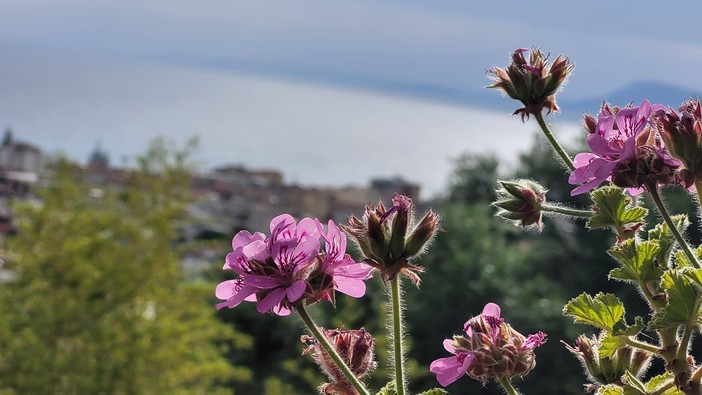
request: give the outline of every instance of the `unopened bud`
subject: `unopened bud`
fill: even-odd
[[[371,335],[363,328],[356,330],[334,329],[322,329],[322,332],[347,366],[357,378],[362,379],[377,366],[374,357],[374,350],[375,342]],[[303,351],[303,355],[313,351],[313,359],[327,375],[331,382],[321,385],[321,391],[325,394],[357,394],[353,386],[346,378],[327,352],[313,336],[303,335],[300,340],[309,346]]]
[[[493,84],[487,88],[498,88],[511,98],[520,101],[524,106],[513,113],[520,115],[524,121],[531,115],[540,114],[544,109],[550,112],[559,110],[556,101],[555,94],[575,67],[566,56],[559,56],[554,60],[553,64],[549,66],[547,55],[537,48],[533,48],[530,52],[529,61],[525,59],[524,53],[530,51],[525,48],[521,48],[514,51],[511,57],[511,64],[504,69],[496,67],[488,71],[492,76]]]
[[[496,190],[497,200],[491,204],[498,208],[497,216],[510,220],[523,227],[528,227],[532,226],[540,230],[542,227],[542,204],[545,202],[547,189],[534,181],[522,179],[511,181],[499,181],[502,187]]]

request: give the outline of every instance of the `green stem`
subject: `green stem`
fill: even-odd
[[[627,336],[619,336],[620,340],[621,340],[626,344],[634,348],[636,348],[656,354],[660,352],[660,348],[654,345],[636,340],[632,339]]]
[[[699,269],[700,265],[692,250],[679,231],[673,222],[663,202],[659,192],[658,187],[655,182],[653,182],[646,185],[659,211],[665,222],[681,247],[694,268]]]
[[[562,214],[568,216],[580,218],[589,218],[594,215],[594,211],[590,210],[583,210],[566,207],[545,203],[540,207],[543,212],[549,212],[553,213]]]
[[[501,377],[498,379],[499,383],[503,386],[508,395],[521,395],[517,391],[512,385],[509,379],[505,377]]]
[[[695,324],[698,318],[698,314],[694,313],[690,319],[685,325],[685,329],[682,336],[676,358],[682,360],[686,359],[689,346],[690,339],[696,325]],[[699,294],[695,302],[693,312],[699,312],[700,308],[700,299]]]
[[[398,274],[394,279],[390,280],[391,286],[391,297],[393,336],[394,366],[394,370],[397,395],[405,395],[406,391],[406,383],[404,369],[404,354],[402,310],[400,284],[400,279]]]
[[[560,157],[563,162],[571,171],[575,170],[575,167],[571,159],[562,147],[558,142],[553,134],[548,127],[543,117],[542,112],[539,112],[534,115],[537,121],[543,132],[549,141],[553,148]]]
[[[675,385],[674,381],[672,379],[665,384],[657,389],[656,391],[652,392],[651,391],[651,395],[660,395],[667,391],[669,389],[673,388]]]
[[[346,378],[361,395],[371,395],[365,387],[341,358],[337,352],[329,342],[327,338],[320,330],[309,315],[304,307],[302,305],[297,308],[298,313],[313,335],[320,343]]]

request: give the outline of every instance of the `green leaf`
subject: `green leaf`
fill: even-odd
[[[658,254],[660,250],[657,241],[649,241],[639,242],[634,239],[629,239],[615,246],[608,251],[609,255],[616,259],[623,266],[611,270],[609,274],[610,278],[637,284],[644,283],[650,281],[658,281],[664,272],[656,264]]]
[[[375,395],[397,395],[397,391],[396,390],[395,381],[393,380],[389,382]]]
[[[676,242],[675,237],[666,223],[662,223],[655,226],[656,227],[648,232],[648,240],[657,240],[660,248],[657,258],[661,267],[667,267],[667,265],[672,249]],[[684,214],[677,214],[679,215],[670,216],[677,229],[682,233],[686,230],[689,225],[688,217]]]
[[[634,336],[643,330],[646,326],[644,322],[642,317],[638,316],[634,318],[635,320],[633,325],[629,325],[623,320],[621,320],[615,324],[611,334],[614,336]]]
[[[611,332],[615,324],[623,318],[625,310],[623,304],[615,295],[609,294],[598,293],[594,298],[590,295],[583,293],[567,303],[563,310],[564,315],[572,317],[576,323],[581,323],[591,325]]]
[[[587,221],[587,227],[591,229],[612,227],[619,233],[635,228],[639,224],[643,223],[648,212],[645,208],[631,205],[631,198],[625,193],[623,189],[611,186],[604,186],[592,192],[591,197],[594,203],[595,214]]]
[[[693,267],[689,260],[682,249],[675,252],[675,258],[676,268],[682,268]],[[698,261],[702,260],[702,244],[695,249],[694,248],[693,253],[698,260]]]
[[[603,386],[599,388],[595,394],[598,395],[624,395],[624,390],[620,387],[616,385],[611,384],[609,385]]]
[[[625,345],[617,336],[614,336],[608,333],[600,340],[601,344],[599,350],[599,356],[611,359],[614,355],[617,350]]]
[[[667,303],[665,307],[654,314],[649,324],[649,329],[654,329],[665,328],[689,322],[692,317],[699,315],[699,296],[700,292],[689,278],[682,271],[670,269],[663,274],[661,285],[667,296]]]
[[[661,375],[656,376],[650,379],[646,386],[648,392],[654,392],[659,390],[659,389],[673,380],[674,376],[672,373],[666,373]],[[663,392],[661,395],[684,395],[684,393],[673,386],[673,387]]]
[[[448,392],[440,388],[435,388],[428,390],[417,395],[441,395],[448,394]]]

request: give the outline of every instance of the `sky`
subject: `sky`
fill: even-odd
[[[12,127],[18,135],[50,150],[61,150],[83,160],[98,142],[116,159],[135,153],[149,137],[200,135],[204,160],[213,165],[226,161],[239,161],[247,165],[285,168],[294,179],[304,183],[357,183],[375,173],[411,177],[421,171],[400,163],[403,154],[367,141],[355,142],[348,136],[377,137],[382,141],[410,141],[433,133],[438,140],[460,135],[476,136],[498,126],[503,130],[512,124],[519,137],[503,139],[494,150],[501,155],[511,155],[530,144],[524,126],[506,113],[482,111],[478,122],[475,107],[437,100],[434,92],[466,92],[493,98],[497,95],[484,89],[486,68],[505,65],[512,49],[537,45],[553,55],[565,53],[577,67],[560,97],[573,100],[600,96],[639,81],[653,81],[702,91],[702,79],[696,77],[702,60],[702,43],[697,27],[702,3],[687,2],[680,6],[650,2],[460,1],[321,1],[317,0],[219,1],[0,0],[0,50],[4,56],[0,71],[0,124]],[[338,149],[342,145],[357,147],[375,146],[368,170],[353,178],[354,160],[342,165],[351,169],[340,176],[315,174],[314,165],[298,165],[316,156],[328,161],[339,156],[333,148],[320,153],[319,140]],[[453,141],[446,141],[443,148],[432,145],[440,165],[437,176],[416,177],[423,183],[439,178],[433,190],[444,184],[451,157],[458,154]],[[490,151],[490,141],[460,140],[465,150]],[[285,151],[270,147],[285,141]],[[461,119],[466,125],[440,118]],[[224,145],[236,153],[228,157]]]

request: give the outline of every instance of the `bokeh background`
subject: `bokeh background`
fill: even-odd
[[[342,220],[369,201],[389,198],[394,190],[411,194],[421,210],[432,207],[444,215],[443,231],[420,263],[427,268],[421,289],[406,289],[412,387],[417,391],[438,385],[426,367],[444,354],[441,344],[491,300],[502,305],[505,317],[523,332],[546,331],[550,340],[539,352],[537,369],[519,385],[528,393],[583,394],[580,367],[560,343],[588,330],[560,317],[563,304],[583,291],[615,290],[633,306],[644,306],[605,278],[613,263],[605,253],[614,236],[582,230],[582,223],[548,219],[541,235],[495,220],[490,204],[497,178],[532,177],[548,187],[550,200],[587,204],[571,198],[564,173],[531,124],[510,115],[518,105],[486,88],[488,68],[506,65],[514,48],[537,46],[554,56],[564,53],[577,67],[557,100],[563,111],[547,119],[572,153],[582,146],[581,114],[596,113],[603,99],[620,106],[647,98],[673,107],[701,91],[702,42],[697,22],[702,6],[696,3],[561,2],[371,1],[174,1],[1,0],[0,5],[0,127],[7,128],[0,153],[1,219],[5,263],[0,271],[0,394],[173,393],[312,394],[322,378],[308,357],[300,357],[302,326],[295,318],[260,316],[250,304],[215,314],[213,294],[232,235],[240,229],[265,230],[271,217],[282,212]],[[384,346],[384,293],[378,279],[363,300],[340,299],[336,309],[319,305],[313,312],[325,326],[367,327]],[[448,388],[455,393],[500,393],[492,384],[486,389],[466,378]],[[369,384],[378,389],[387,378],[387,355],[379,350],[380,365]],[[669,199],[675,212],[693,210],[684,194],[674,192]]]

